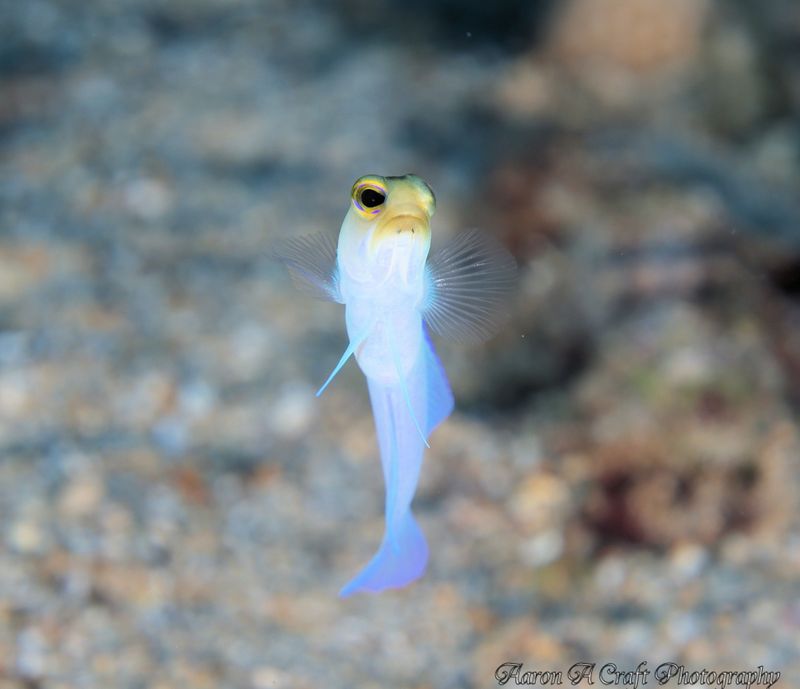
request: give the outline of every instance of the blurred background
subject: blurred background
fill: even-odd
[[[680,662],[696,668],[783,670],[785,682],[800,681],[800,536],[798,532],[800,357],[800,7],[795,0],[579,0],[514,2],[347,0],[337,3],[279,0],[29,0],[0,3],[0,688],[22,687],[463,688],[496,686],[494,669],[507,660],[564,672],[573,662]],[[414,505],[432,551],[426,578],[403,591],[339,600],[335,593],[372,555],[382,535],[383,486],[365,383],[351,363],[321,400],[313,396],[346,345],[341,306],[306,300],[265,256],[277,238],[339,228],[353,180],[364,173],[424,176],[438,194],[434,245],[472,225],[496,234],[521,263],[521,280],[509,325],[484,346],[438,345],[456,395],[457,411],[434,435]]]

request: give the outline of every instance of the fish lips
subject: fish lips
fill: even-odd
[[[429,241],[430,235],[429,218],[420,213],[400,212],[380,219],[371,233],[369,240],[369,248],[371,252],[376,252],[387,243],[400,247],[411,243],[415,244],[419,242],[426,245]]]

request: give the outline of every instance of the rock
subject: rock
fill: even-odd
[[[567,487],[557,475],[537,474],[525,479],[518,487],[511,498],[510,507],[511,512],[522,528],[529,532],[535,532],[551,524],[559,522],[567,506],[568,494]]]
[[[40,523],[32,519],[22,519],[11,524],[8,531],[8,542],[10,547],[21,553],[26,555],[41,554],[50,545],[48,536]]]
[[[61,491],[58,500],[58,509],[66,517],[72,519],[89,516],[97,510],[105,494],[105,488],[102,477],[95,473],[78,473],[70,479]]]

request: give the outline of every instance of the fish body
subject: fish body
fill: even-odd
[[[371,175],[357,179],[351,191],[351,201],[335,245],[326,235],[287,241],[278,253],[297,283],[312,294],[343,303],[349,345],[320,394],[352,354],[366,377],[375,423],[386,490],[385,516],[386,528],[380,547],[371,560],[339,593],[345,596],[360,591],[377,591],[404,586],[423,574],[428,558],[428,545],[410,510],[430,432],[453,410],[453,395],[428,333],[428,329],[460,339],[479,339],[491,333],[502,317],[502,302],[512,286],[516,265],[511,255],[481,232],[462,233],[452,245],[430,260],[431,233],[430,222],[435,210],[435,197],[426,183],[418,176],[386,177]]]
[[[383,281],[369,279],[361,281],[353,280],[342,271],[341,278],[347,332],[351,342],[357,340],[362,341],[355,352],[355,357],[366,378],[387,383],[396,382],[401,375],[406,375],[412,367],[421,343],[423,322],[419,307],[422,297],[422,270],[410,286],[394,270],[390,270]],[[401,365],[399,371],[394,365],[393,358],[387,356],[393,346]]]
[[[402,178],[362,178],[355,183],[352,195],[354,199],[342,223],[337,250],[339,289],[346,308],[346,324],[350,342],[364,338],[355,352],[356,359],[368,379],[388,384],[397,382],[409,373],[418,355],[422,340],[422,319],[421,306],[424,295],[424,266],[430,247],[430,220],[435,206],[432,193],[419,177],[407,176]],[[382,195],[384,201],[375,208],[365,207],[355,201],[366,190],[375,192],[374,202]]]

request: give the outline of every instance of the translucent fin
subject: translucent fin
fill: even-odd
[[[422,430],[411,402],[407,381],[401,370],[399,355],[396,348],[394,334],[389,323],[386,324],[389,329],[389,345],[395,366],[399,379],[399,383],[402,394],[413,423],[423,442],[426,448],[431,448],[427,441],[426,435]]]
[[[325,390],[348,360],[351,355],[353,355],[358,346],[365,340],[370,331],[371,327],[367,327],[363,333],[356,338],[352,339],[339,361],[325,382],[316,393],[316,397],[320,397]]]
[[[461,341],[481,341],[492,335],[507,317],[505,302],[514,288],[517,268],[515,260],[507,250],[488,234],[477,230],[469,230],[457,236],[453,242],[435,254],[428,262],[426,269],[426,292],[423,313],[425,321],[435,333]]]
[[[410,510],[422,464],[424,448],[417,419],[421,420],[426,436],[453,410],[453,397],[442,367],[426,332],[419,357],[408,375],[406,391],[402,391],[399,384],[386,386],[368,378],[368,385],[375,421],[386,489],[386,531],[378,551],[358,575],[341,590],[340,595],[347,596],[360,591],[376,591],[403,586],[420,577],[424,572],[428,557],[428,548],[425,539]]]
[[[322,233],[280,240],[271,253],[273,257],[285,265],[296,287],[305,293],[315,298],[342,303],[338,285],[337,246],[336,238],[329,234]]]
[[[341,589],[339,596],[346,597],[361,591],[377,592],[390,588],[397,588],[407,585],[421,576],[425,569],[428,558],[428,547],[424,537],[411,512],[407,511],[391,537],[387,534],[378,551],[360,573]]]
[[[431,448],[427,440],[426,436],[421,427],[412,406],[408,388],[405,379],[401,378],[400,383],[405,402],[414,424],[426,448]]]
[[[368,384],[375,420],[386,487],[386,530],[378,551],[369,562],[340,592],[341,597],[364,591],[378,592],[385,589],[405,586],[423,574],[428,560],[428,548],[425,539],[410,510],[411,501],[415,492],[423,457],[424,447],[398,385],[386,386],[369,379]],[[421,375],[424,370],[424,361],[421,356],[410,375],[411,385],[409,389],[412,405],[420,418],[424,418],[426,398]]]
[[[348,346],[334,369],[324,383],[316,393],[316,397],[320,397],[324,391],[332,381],[353,353],[358,345],[358,343],[351,342]]]
[[[433,345],[427,332],[425,332],[422,346],[424,359],[427,395],[426,399],[427,405],[427,410],[425,430],[427,436],[445,419],[450,415],[454,406],[454,398],[443,367],[435,352]]]

